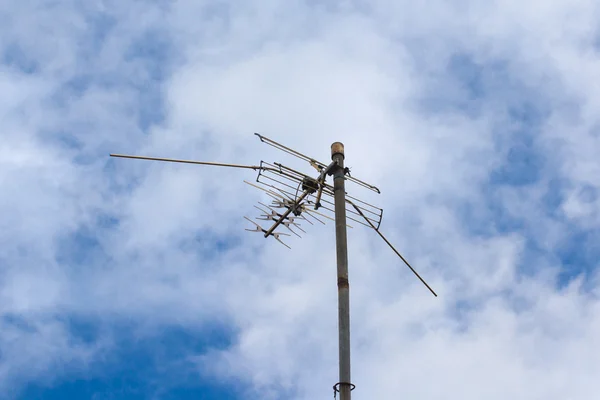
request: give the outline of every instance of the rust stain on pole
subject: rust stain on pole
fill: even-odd
[[[337,282],[338,288],[345,289],[349,289],[349,282],[347,278],[342,277],[338,277],[338,284]]]

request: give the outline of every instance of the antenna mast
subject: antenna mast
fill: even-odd
[[[351,391],[354,386],[351,382],[350,353],[350,326],[349,303],[348,259],[347,244],[346,215],[344,152],[344,148],[343,144],[339,142],[334,142],[331,147],[332,159],[336,165],[333,172],[334,190],[336,243],[337,271],[338,303],[339,358],[339,382],[334,385],[334,398],[337,390],[339,390],[341,400],[351,400]]]
[[[433,295],[437,297],[435,292],[385,237],[379,229],[384,210],[349,195],[345,192],[345,182],[348,181],[380,194],[379,188],[350,176],[350,170],[344,166],[344,145],[338,141],[331,145],[332,163],[325,164],[257,133],[255,134],[261,141],[277,149],[306,161],[318,171],[319,175],[315,178],[279,163],[268,163],[261,161],[260,165],[247,165],[116,154],[111,154],[112,157],[136,159],[248,169],[258,171],[256,183],[244,182],[263,191],[272,199],[271,205],[259,202],[262,207],[253,206],[264,214],[255,219],[274,222],[269,228],[264,228],[248,217],[243,217],[253,224],[253,228],[246,231],[262,233],[265,238],[272,237],[286,247],[291,248],[281,240],[280,236],[291,237],[290,233],[274,232],[278,227],[283,226],[296,236],[301,237],[294,229],[306,233],[300,226],[299,220],[313,225],[312,220],[325,224],[321,218],[335,220],[337,270],[339,350],[339,380],[333,387],[335,398],[339,392],[341,400],[351,400],[351,391],[356,387],[351,382],[349,292],[347,236],[347,219],[374,230],[411,270]],[[333,175],[333,186],[326,183],[326,178]],[[280,213],[274,209],[286,209]],[[332,218],[327,212],[333,213]],[[319,212],[320,207],[324,212]]]

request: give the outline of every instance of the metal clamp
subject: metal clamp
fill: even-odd
[[[349,385],[350,387],[350,391],[354,390],[356,386],[353,384],[349,382],[339,382],[333,385],[334,395],[334,399],[336,399],[336,396],[339,391],[340,393],[339,386],[342,385]]]

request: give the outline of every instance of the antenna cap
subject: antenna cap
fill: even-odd
[[[331,146],[331,150],[332,158],[337,154],[341,154],[343,158],[344,156],[344,145],[340,142],[334,142]]]

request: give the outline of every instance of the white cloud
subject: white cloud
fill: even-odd
[[[241,182],[250,172],[105,158],[109,151],[256,164],[259,160],[288,162],[288,158],[261,144],[251,133],[257,131],[326,162],[331,141],[343,140],[353,174],[382,188],[382,196],[364,195],[385,209],[382,229],[441,295],[434,300],[372,233],[358,227],[349,232],[354,380],[357,398],[463,398],[584,399],[593,391],[600,348],[594,344],[600,325],[596,278],[590,279],[591,290],[580,288],[578,281],[556,290],[554,279],[561,262],[555,250],[573,230],[598,231],[598,137],[597,38],[598,6],[593,2],[523,2],[414,4],[382,1],[333,9],[317,4],[272,2],[242,5],[182,2],[127,5],[102,1],[86,11],[66,5],[31,14],[26,6],[10,9],[15,18],[29,18],[31,29],[8,25],[1,30],[3,52],[17,44],[38,69],[32,75],[8,63],[0,71],[2,130],[1,160],[0,311],[4,316],[18,315],[30,329],[3,319],[0,341],[14,355],[0,360],[0,388],[57,375],[49,366],[71,359],[83,368],[110,343],[75,345],[58,316],[76,313],[106,321],[120,318],[144,325],[180,325],[193,330],[218,319],[234,325],[240,334],[232,348],[191,356],[203,373],[250,382],[262,398],[278,398],[282,390],[291,390],[298,399],[327,395],[337,376],[335,264],[332,227],[310,226],[307,238],[292,241],[293,251],[242,231],[242,216],[252,214],[252,202],[264,198]],[[543,153],[541,179],[530,186],[490,185],[490,178],[521,134],[534,136],[533,152]],[[154,82],[143,59],[130,59],[128,51],[150,30],[156,30],[172,47],[168,80]],[[98,256],[77,265],[56,260],[61,240],[83,228],[97,233]],[[448,67],[456,54],[468,57],[483,73],[484,95],[474,98]],[[145,89],[151,87],[164,95],[165,120],[145,130],[137,125]],[[515,121],[508,111],[527,103],[542,110],[542,122]],[[512,233],[500,230],[492,201],[524,227]],[[494,228],[482,237],[474,236],[462,211],[467,210]],[[554,211],[543,203],[553,180],[565,181]],[[61,85],[83,75],[91,81],[83,92],[61,90]],[[100,14],[115,23],[101,42],[94,32]],[[239,239],[239,245],[222,253],[210,248],[213,239]],[[120,220],[116,228],[101,228],[96,220],[103,214]],[[446,108],[428,108],[427,99],[445,102]],[[57,135],[78,143],[68,148]],[[530,256],[532,242],[539,251]]]

